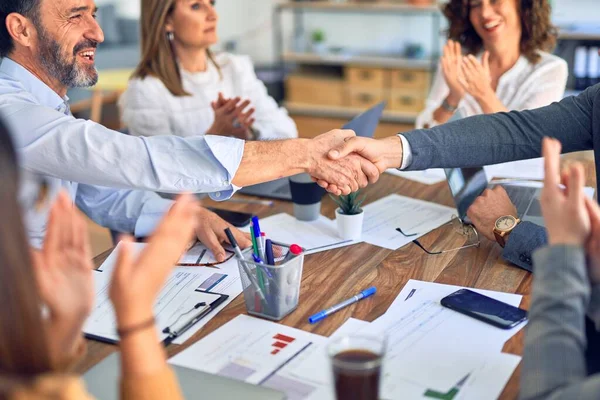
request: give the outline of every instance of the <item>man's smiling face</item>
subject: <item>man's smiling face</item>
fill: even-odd
[[[93,0],[42,0],[37,23],[37,55],[38,61],[44,68],[50,77],[56,80],[66,88],[79,87],[86,87],[95,85],[98,79],[98,75],[95,65],[96,46],[104,40],[103,33],[95,18],[97,9]]]

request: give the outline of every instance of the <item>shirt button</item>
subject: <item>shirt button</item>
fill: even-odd
[[[217,192],[213,195],[217,198],[220,198],[221,196],[221,192]]]
[[[519,256],[519,260],[523,262],[526,262],[526,256],[522,254]]]
[[[230,185],[229,181],[225,180],[222,182],[223,186],[228,186]]]

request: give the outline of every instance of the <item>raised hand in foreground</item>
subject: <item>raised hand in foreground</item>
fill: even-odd
[[[584,183],[584,174],[583,167],[579,164],[575,164],[564,170],[562,174],[562,182],[565,186],[565,191],[561,187],[560,158],[561,144],[555,139],[545,138],[542,145],[545,165],[545,173],[544,186],[540,200],[548,234],[549,244],[585,245],[589,237],[591,230],[590,218],[583,189]]]
[[[82,335],[82,328],[94,302],[94,292],[92,271],[93,267],[86,222],[83,216],[75,207],[65,192],[61,191],[51,208],[46,236],[42,250],[32,250],[35,277],[42,300],[48,309],[48,330],[47,337],[53,364],[59,366],[69,363],[74,357]]]
[[[147,245],[139,256],[135,257],[130,245],[132,238],[124,237],[113,274],[109,294],[115,310],[118,327],[121,334],[120,341],[122,356],[123,373],[136,376],[157,374],[166,364],[164,351],[160,343],[153,317],[153,305],[159,292],[180,256],[184,252],[196,225],[198,203],[191,195],[181,195],[150,238]]]

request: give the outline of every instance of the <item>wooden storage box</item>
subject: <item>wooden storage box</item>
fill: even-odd
[[[390,85],[392,89],[413,90],[419,90],[425,93],[429,91],[431,76],[430,72],[422,70],[397,69],[395,70],[390,70]]]
[[[353,108],[358,108],[365,109],[373,106],[380,102],[388,100],[388,91],[381,89],[370,89],[364,88],[348,87],[346,91],[349,102],[349,106]]]
[[[344,73],[347,86],[371,89],[383,89],[388,86],[388,75],[386,70],[382,69],[363,67],[346,67]]]
[[[420,90],[410,90],[392,89],[390,92],[390,101],[388,107],[390,110],[394,111],[410,113],[420,113],[425,107],[426,95]]]
[[[332,106],[342,106],[346,105],[344,101],[344,83],[342,79],[338,79],[326,77],[318,77],[298,75],[289,75],[286,80],[286,98],[288,102]]]

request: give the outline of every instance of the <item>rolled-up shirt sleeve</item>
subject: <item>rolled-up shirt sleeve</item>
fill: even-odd
[[[244,141],[227,137],[202,136],[183,138],[174,136],[134,137],[110,130],[94,122],[78,119],[32,102],[22,101],[2,106],[2,116],[12,131],[24,165],[27,169],[44,175],[81,183],[123,189],[134,189],[170,193],[188,192],[197,193],[212,193],[213,198],[220,200],[230,197],[237,189],[231,182],[239,167],[244,150]]]

